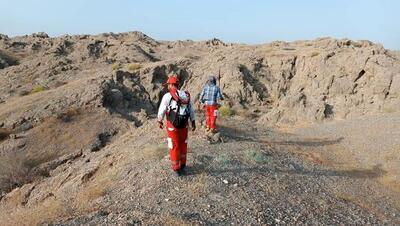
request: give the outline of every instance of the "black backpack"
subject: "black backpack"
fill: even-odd
[[[175,108],[171,108],[171,103],[173,99],[173,97],[171,97],[169,104],[170,109],[168,114],[167,117],[168,121],[170,121],[173,125],[176,128],[181,129],[186,127],[190,116],[190,107],[189,103],[187,104],[182,104],[180,100],[176,101],[177,102],[177,106]]]

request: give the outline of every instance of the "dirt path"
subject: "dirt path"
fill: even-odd
[[[62,225],[97,224],[194,225],[229,225],[233,224],[246,225],[299,225],[398,225],[400,221],[399,206],[396,205],[396,194],[382,186],[377,181],[385,172],[379,168],[339,169],[325,165],[319,151],[329,150],[345,140],[341,138],[312,138],[297,134],[283,133],[273,129],[254,126],[251,122],[245,123],[237,118],[222,121],[221,131],[226,143],[210,144],[204,137],[203,132],[199,131],[191,135],[189,159],[189,172],[187,176],[176,178],[169,172],[169,163],[162,138],[164,134],[155,134],[151,137],[142,137],[134,148],[136,155],[141,152],[140,165],[137,161],[128,162],[121,178],[117,178],[113,188],[100,202],[102,206],[101,210],[88,215],[57,223]]]

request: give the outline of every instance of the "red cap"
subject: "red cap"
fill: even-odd
[[[168,84],[179,84],[179,81],[176,75],[171,75],[168,79],[165,85]]]

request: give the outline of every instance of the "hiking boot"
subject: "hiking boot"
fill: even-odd
[[[186,165],[182,165],[180,169],[179,170],[180,174],[182,175],[186,175],[187,174]]]
[[[178,177],[182,176],[181,170],[180,169],[178,170],[173,170],[173,176]]]

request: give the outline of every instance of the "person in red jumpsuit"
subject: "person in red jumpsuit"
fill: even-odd
[[[216,85],[216,77],[214,76],[210,76],[207,82],[207,83],[200,94],[200,102],[205,105],[204,106],[206,117],[206,123],[207,131],[216,132],[217,132],[216,123],[216,121],[218,113],[218,100],[223,100],[223,96],[222,96],[220,88]]]
[[[168,78],[166,85],[168,85],[168,92],[163,97],[160,104],[157,117],[158,119],[159,128],[163,129],[164,125],[163,122],[165,115],[167,119],[166,127],[168,138],[167,137],[169,152],[170,150],[170,158],[172,165],[172,170],[179,176],[186,173],[187,148],[188,132],[189,120],[191,123],[191,129],[193,132],[196,128],[195,121],[195,115],[192,103],[190,99],[190,94],[186,91],[178,90],[179,82],[176,75],[173,75]]]

